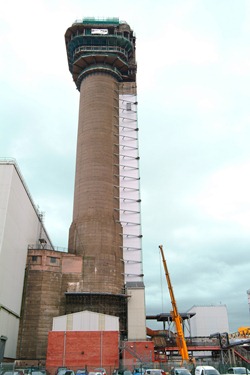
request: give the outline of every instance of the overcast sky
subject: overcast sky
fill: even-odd
[[[158,247],[163,244],[179,312],[185,312],[194,305],[226,304],[228,311],[230,333],[245,325],[250,325],[250,317],[246,291],[250,288],[250,91],[250,0],[128,0],[124,1],[42,0],[11,0],[0,5],[0,156],[16,158],[34,201],[45,214],[45,225],[55,246],[67,247],[68,231],[72,217],[75,158],[79,95],[68,69],[64,38],[65,31],[75,20],[85,17],[117,17],[128,22],[137,36],[138,90],[138,117],[140,144],[143,250],[147,314],[169,312],[171,307]]]

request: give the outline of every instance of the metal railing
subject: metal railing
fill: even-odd
[[[29,244],[28,246],[28,250],[48,250],[61,252],[68,253],[68,248],[61,247],[57,246],[51,246],[50,244],[46,243],[44,244]]]
[[[74,57],[80,53],[83,52],[90,52],[88,51],[95,52],[93,51],[102,52],[112,52],[121,53],[128,61],[128,54],[125,49],[117,46],[81,46],[77,48],[76,48],[74,52]]]

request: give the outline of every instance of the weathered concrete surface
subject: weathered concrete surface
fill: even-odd
[[[82,291],[95,292],[121,293],[124,283],[122,245],[122,229],[119,221],[119,198],[119,191],[116,187],[119,185],[118,170],[119,159],[118,155],[118,145],[119,141],[117,124],[119,99],[118,84],[110,74],[99,73],[87,76],[82,82],[80,99],[76,167],[74,204],[73,219],[69,234],[69,251],[83,256]]]

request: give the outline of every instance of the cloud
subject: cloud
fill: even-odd
[[[196,199],[197,203],[205,213],[217,221],[232,222],[246,230],[250,230],[250,195],[249,197],[250,185],[249,171],[250,169],[250,161],[244,161],[243,163],[231,165],[215,172],[207,178],[207,182]]]

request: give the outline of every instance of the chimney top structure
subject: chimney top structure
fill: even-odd
[[[94,18],[84,18],[81,20],[76,20],[71,27],[67,29],[65,36],[67,50],[69,69],[72,75],[78,90],[80,90],[80,86],[82,81],[87,75],[98,71],[110,74],[116,78],[120,82],[134,82],[136,78],[135,45],[135,36],[129,25],[125,21],[121,21],[117,18],[98,19]]]

